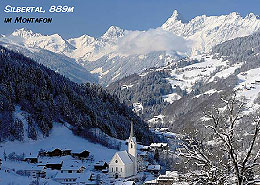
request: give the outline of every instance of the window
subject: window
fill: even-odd
[[[132,142],[131,144],[131,148],[133,148]]]
[[[69,170],[68,173],[72,173],[72,170]]]
[[[122,173],[122,169],[121,167],[121,171]]]
[[[116,167],[116,171],[118,171],[118,167]]]
[[[113,173],[113,169],[112,167],[112,171]]]
[[[117,159],[115,162],[116,163],[118,163]]]

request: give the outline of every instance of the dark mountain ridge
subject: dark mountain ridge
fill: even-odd
[[[44,136],[48,136],[52,128],[53,121],[64,123],[66,122],[70,124],[75,134],[87,137],[87,130],[91,128],[99,128],[108,135],[121,139],[125,139],[129,136],[130,122],[133,121],[134,123],[135,134],[138,140],[144,143],[148,143],[152,141],[154,136],[149,130],[147,124],[143,121],[128,107],[124,104],[120,103],[119,99],[115,96],[110,95],[108,92],[97,85],[88,83],[80,85],[71,81],[63,76],[42,65],[37,63],[29,58],[0,46],[0,141],[13,140],[23,140],[25,133],[23,133],[23,125],[21,120],[14,119],[13,114],[15,110],[15,106],[19,105],[22,110],[31,114],[27,117],[28,127],[28,138],[37,139],[37,132],[41,132]]]

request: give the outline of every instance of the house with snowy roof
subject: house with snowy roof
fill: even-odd
[[[128,151],[120,151],[115,153],[111,160],[109,164],[109,176],[112,178],[125,178],[133,176],[137,174],[137,143],[133,133],[133,123],[131,123],[131,127],[130,136],[128,142]]]
[[[93,179],[92,177],[93,175],[90,171],[89,173],[79,174],[75,173],[67,174],[62,173],[58,173],[54,179],[54,181],[61,183],[59,184],[68,185],[92,185],[97,184],[96,179]]]
[[[166,174],[165,175],[161,175],[156,179],[148,181],[147,181],[143,184],[148,185],[173,185],[174,183],[179,181],[179,176],[177,171],[166,171]]]
[[[151,143],[150,148],[154,150],[156,149],[160,151],[167,150],[168,150],[168,143]]]
[[[71,156],[72,154],[72,157],[79,159],[87,159],[89,156],[90,152],[86,150],[82,151],[78,152],[79,151],[75,152],[77,151],[72,151]]]
[[[44,178],[46,175],[46,170],[45,172],[46,168],[44,167],[32,166],[30,167],[29,167],[23,170],[24,174],[24,175],[29,176],[35,177],[37,178],[39,177]]]
[[[76,166],[72,165],[68,167],[64,166],[62,166],[61,171],[61,173],[83,173],[84,172],[86,168],[83,166]]]
[[[25,157],[23,161],[25,161],[29,163],[38,163],[38,157],[37,156],[33,157],[34,156],[28,156],[30,157]]]
[[[147,170],[147,171],[152,173],[155,174],[159,174],[160,170],[161,170],[161,166],[159,165],[148,165]]]
[[[41,162],[36,165],[38,166],[42,166],[54,170],[61,170],[61,169],[63,165],[63,160],[59,160],[55,159],[56,160],[44,161],[46,162],[41,161]]]
[[[98,161],[100,162],[96,162],[94,165],[94,169],[97,170],[103,170],[107,169],[109,165],[108,166],[107,162],[103,161]]]

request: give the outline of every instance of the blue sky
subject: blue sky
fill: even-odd
[[[101,35],[112,25],[118,26],[124,29],[135,30],[146,30],[150,28],[155,28],[163,24],[176,8],[181,14],[184,20],[190,20],[196,16],[204,14],[209,15],[217,15],[228,14],[235,11],[244,16],[251,12],[257,15],[260,15],[260,0],[0,0],[0,34],[7,34],[16,29],[24,27],[32,30],[36,32],[40,32],[44,34],[49,34],[58,33],[65,38],[77,37],[83,34],[87,34],[96,37]],[[6,5],[17,6],[42,6],[47,10],[52,5],[66,5],[75,7],[74,13],[60,14],[49,14],[51,13],[38,14],[26,13],[28,14],[8,13],[3,12]],[[34,17],[53,17],[53,23],[49,24],[7,24],[3,23],[4,17],[17,17],[15,16]]]

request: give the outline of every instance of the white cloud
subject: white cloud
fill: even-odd
[[[147,54],[154,51],[175,51],[183,53],[189,54],[191,50],[189,46],[190,46],[191,43],[183,38],[172,33],[164,30],[160,28],[155,28],[157,29],[151,29],[147,31],[128,31],[128,33],[118,41],[118,52],[124,55],[141,54]]]

